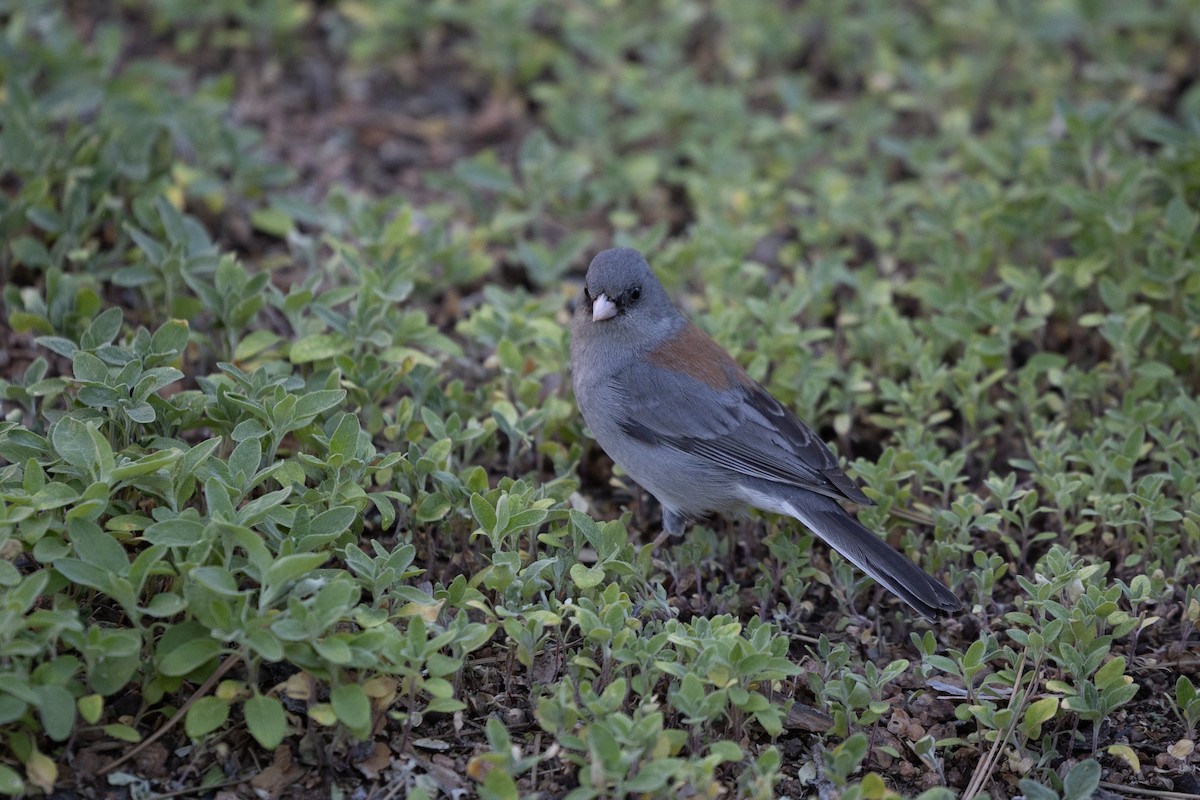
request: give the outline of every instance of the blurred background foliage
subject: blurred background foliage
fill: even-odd
[[[1200,235],[1200,9],[1192,2],[970,0],[962,3],[447,0],[0,2],[0,264],[4,312],[0,366],[0,728],[0,792],[96,786],[145,793],[232,782],[287,797],[307,774],[349,789],[366,779],[411,796],[564,797],[798,794],[1089,797],[1103,781],[1194,793],[1200,603]],[[776,519],[712,520],[656,554],[641,546],[658,532],[657,510],[588,440],[565,381],[568,307],[590,255],[612,243],[642,248],[683,308],[841,452],[877,504],[860,516],[970,601],[962,616],[928,627],[795,528]]]

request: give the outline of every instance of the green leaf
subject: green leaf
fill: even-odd
[[[840,756],[844,756],[852,764],[856,766],[862,762],[866,755],[868,747],[868,741],[865,735],[861,733],[856,733],[835,747],[834,753]]]
[[[128,461],[113,469],[110,476],[111,480],[116,481],[127,480],[131,478],[152,474],[161,470],[167,470],[184,455],[181,450],[169,449],[145,455],[132,461]]]
[[[123,311],[118,307],[111,307],[98,315],[89,326],[81,338],[81,345],[84,350],[95,350],[112,342],[119,333],[123,320]]]
[[[164,653],[160,650],[159,670],[164,676],[185,676],[202,667],[220,655],[220,647],[219,643],[210,638],[189,640],[169,651]]]
[[[247,361],[259,355],[272,348],[282,340],[280,336],[272,331],[262,330],[255,330],[244,336],[238,343],[233,354],[236,361],[241,362]]]
[[[1172,239],[1178,244],[1185,245],[1189,242],[1194,242],[1193,238],[1197,227],[1200,222],[1200,216],[1190,210],[1185,200],[1177,194],[1167,205],[1164,217],[1165,226]]]
[[[205,529],[205,525],[195,520],[178,518],[154,523],[144,531],[143,537],[152,544],[168,546],[190,546],[202,540]]]
[[[27,711],[30,703],[12,695],[4,693],[0,693],[0,724],[7,724],[15,721],[21,718]],[[26,686],[30,695],[34,694],[32,688]],[[36,694],[32,696],[36,700]]]
[[[87,428],[93,444],[93,448],[96,455],[96,467],[93,472],[94,476],[101,480],[109,480],[115,464],[112,447],[108,441],[100,432],[97,426],[88,425]]]
[[[498,766],[494,766],[487,774],[478,788],[481,800],[519,800],[520,795],[514,779],[505,770]]]
[[[243,712],[249,732],[264,749],[272,751],[281,744],[288,731],[286,715],[282,703],[276,698],[256,694],[244,703]]]
[[[275,634],[268,630],[257,630],[249,633],[246,637],[247,644],[266,660],[272,662],[276,662],[282,660],[284,656],[283,644]]]
[[[190,476],[196,475],[198,469],[212,454],[220,445],[222,441],[221,437],[213,437],[202,442],[189,449],[183,456],[180,466],[181,475]]]
[[[236,516],[238,522],[247,526],[252,526],[259,522],[273,509],[282,505],[285,500],[293,493],[290,485],[281,489],[259,496],[239,509]]]
[[[251,224],[260,231],[284,239],[294,228],[294,223],[291,217],[283,211],[273,208],[261,208],[251,212]]]
[[[538,526],[547,518],[548,513],[545,509],[535,508],[529,508],[512,515],[506,526],[506,532],[521,530]]]
[[[473,515],[480,526],[484,531],[490,533],[494,531],[497,523],[497,518],[495,509],[487,499],[480,494],[476,493],[470,497],[470,506]]]
[[[103,696],[110,696],[125,688],[143,664],[141,635],[135,630],[107,630],[102,641],[102,649],[88,673],[88,680],[92,690]]]
[[[73,374],[76,380],[83,382],[104,385],[108,383],[109,370],[106,364],[93,353],[85,351],[76,351],[72,357]]]
[[[106,735],[124,742],[133,743],[139,743],[142,739],[141,734],[135,729],[130,726],[123,724],[115,723],[104,726],[103,730]]]
[[[308,419],[340,404],[346,397],[346,390],[323,390],[306,393],[297,399],[294,411],[295,419]]]
[[[1023,732],[1030,738],[1035,740],[1040,738],[1042,725],[1054,717],[1059,707],[1059,699],[1055,697],[1045,697],[1031,703],[1025,713],[1022,728]]]
[[[34,496],[46,486],[46,474],[38,463],[36,459],[30,458],[26,460],[21,486],[26,495]]]
[[[330,695],[330,701],[337,718],[344,724],[360,739],[364,739],[370,736],[371,720],[370,701],[362,687],[357,684],[343,684],[332,688]]]
[[[935,654],[925,655],[924,661],[942,672],[954,675],[959,674],[959,667],[953,660],[945,656]]]
[[[678,759],[658,759],[645,761],[641,764],[635,777],[622,785],[627,793],[646,794],[656,792],[666,787],[668,783],[680,770],[680,763]]]
[[[346,505],[333,507],[319,514],[312,519],[308,535],[318,537],[334,537],[350,529],[359,514],[354,507]]]
[[[234,449],[227,462],[230,474],[248,484],[258,472],[262,459],[262,446],[258,438],[251,438],[240,442]],[[248,485],[232,487],[244,491],[249,489]]]
[[[1177,679],[1175,691],[1175,697],[1176,701],[1181,707],[1186,708],[1197,696],[1197,689],[1185,675],[1179,675]]]
[[[110,534],[104,531],[94,523],[72,518],[67,525],[70,539],[79,558],[88,564],[116,575],[123,575],[128,572],[130,565],[130,558],[124,547]]]
[[[1120,684],[1124,681],[1126,662],[1124,657],[1118,656],[1107,662],[1096,671],[1094,678],[1094,684],[1101,690]]]
[[[36,511],[47,511],[70,504],[78,500],[79,492],[65,483],[55,481],[46,484],[30,498],[31,507]]]
[[[418,522],[432,522],[442,520],[454,506],[446,496],[439,492],[435,492],[427,495],[422,499],[416,510],[415,517]]]
[[[65,416],[54,427],[51,434],[51,441],[57,454],[70,465],[87,470],[96,475],[105,463],[112,467],[112,448],[98,433],[94,423],[86,423],[74,417]]]
[[[1087,800],[1092,797],[1099,785],[1101,774],[1101,767],[1095,759],[1087,759],[1074,766],[1063,780],[1063,800]]]
[[[587,731],[588,749],[592,759],[607,769],[614,770],[619,767],[621,758],[621,747],[611,732],[601,724],[597,723],[592,725]]]
[[[23,611],[27,611],[32,605],[36,596],[42,591],[49,576],[43,571],[37,571],[28,580],[31,584],[39,581],[41,585],[36,591],[32,591],[26,596],[23,591],[20,595],[9,594],[7,610],[11,612],[15,611],[17,607],[24,605]],[[21,573],[11,562],[0,559],[0,586],[10,588],[22,583],[24,579]]]
[[[110,591],[112,576],[108,572],[92,564],[74,558],[59,558],[54,560],[53,565],[58,572],[72,582],[106,593]]]
[[[6,765],[0,765],[0,793],[12,796],[21,795],[25,790],[24,783],[19,774],[13,769]]]
[[[34,686],[38,699],[37,706],[43,729],[50,738],[56,741],[64,741],[71,735],[76,716],[76,704],[71,694],[65,687],[53,685]]]
[[[723,762],[735,762],[740,761],[743,757],[743,753],[740,747],[734,742],[726,740],[715,742],[709,747],[709,754],[717,758]]]
[[[186,600],[178,594],[165,592],[154,595],[143,610],[147,615],[158,618],[169,618],[186,610],[187,606]]]
[[[321,657],[337,665],[341,665],[349,663],[353,657],[353,653],[347,644],[341,638],[329,637],[328,638],[314,642],[313,647]]]
[[[190,240],[187,223],[184,216],[176,206],[164,195],[160,194],[155,199],[155,207],[168,241],[173,245],[180,246],[190,244]]]
[[[1140,688],[1138,684],[1130,682],[1126,684],[1119,684],[1106,688],[1102,693],[1102,707],[1105,712],[1109,712],[1131,701],[1136,695]]]
[[[98,722],[103,712],[104,706],[104,701],[102,696],[98,694],[90,694],[79,698],[76,703],[80,717],[89,725],[93,725]]]
[[[287,583],[311,572],[324,564],[329,558],[328,553],[301,553],[278,558],[268,569],[263,581],[265,587],[270,587],[277,590]]]
[[[359,436],[361,429],[358,419],[354,415],[344,414],[333,434],[330,438],[329,451],[330,456],[340,456],[344,463],[354,458],[357,453]]]
[[[446,713],[454,713],[468,708],[464,702],[451,698],[432,698],[426,705],[425,709],[427,712]]]
[[[587,542],[598,552],[600,551],[599,544],[602,534],[599,524],[588,515],[580,511],[573,509],[569,511],[569,518],[573,527],[582,534]]]
[[[185,719],[185,731],[190,738],[198,739],[222,726],[228,720],[230,708],[229,704],[215,697],[202,697],[194,703],[187,713]]]
[[[208,566],[204,567],[197,567],[191,570],[190,577],[201,585],[218,594],[230,597],[238,596],[241,592],[233,575],[226,568],[215,566]]]
[[[581,564],[577,563],[570,568],[570,575],[574,583],[582,590],[587,590],[595,587],[601,584],[605,578],[605,573],[603,568],[599,566],[589,568]]]
[[[516,188],[507,167],[499,162],[493,153],[486,152],[470,159],[456,161],[453,167],[454,175],[473,189],[488,192],[507,192]]]
[[[230,434],[231,439],[236,442],[241,442],[250,439],[257,439],[267,435],[268,430],[262,421],[254,418],[243,420],[236,425]]]
[[[304,337],[295,342],[290,348],[289,357],[293,364],[302,364],[322,360],[349,353],[353,347],[353,343],[346,335],[336,334],[315,334]]]
[[[149,352],[156,355],[170,355],[182,353],[187,346],[190,334],[189,324],[186,320],[172,319],[163,323],[152,335]],[[178,377],[183,377],[181,372]]]
[[[73,360],[78,348],[75,343],[65,338],[53,336],[42,336],[35,340],[38,345],[46,348],[57,354],[69,359]]]

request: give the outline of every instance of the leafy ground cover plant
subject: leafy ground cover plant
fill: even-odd
[[[1200,91],[1195,86],[1200,20],[1189,3],[998,5],[608,3],[459,0],[192,4],[128,0],[108,8],[16,0],[2,3],[0,161],[4,347],[0,378],[0,792],[137,796],[203,788],[279,798],[337,791],[428,797],[801,796],[1007,796],[1085,798],[1112,784],[1196,793],[1196,627],[1200,620],[1200,369]],[[610,242],[640,247],[693,317],[842,452],[876,505],[860,516],[971,602],[967,613],[931,627],[913,618],[807,535],[773,518],[712,522],[652,553],[658,511],[596,451],[579,422],[565,377],[567,307],[589,253]]]

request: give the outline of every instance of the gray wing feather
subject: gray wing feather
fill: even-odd
[[[622,430],[639,441],[672,447],[746,476],[788,484],[832,497],[849,499],[860,504],[872,503],[840,468],[834,455],[814,432],[759,385],[748,378],[721,392],[686,374],[639,362],[613,378],[613,386],[626,401],[622,407],[628,410],[621,423]]]

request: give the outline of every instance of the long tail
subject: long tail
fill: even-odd
[[[788,497],[787,507],[791,514],[831,547],[864,572],[926,617],[942,616],[961,609],[962,603],[949,589],[926,573],[906,557],[860,523],[833,500],[807,492]]]

